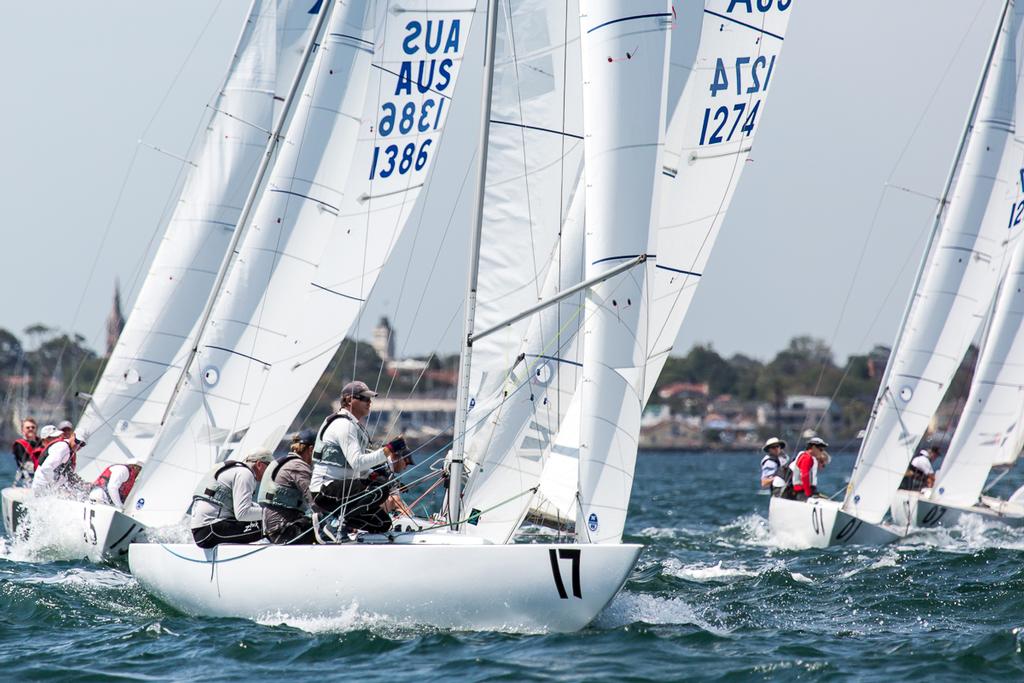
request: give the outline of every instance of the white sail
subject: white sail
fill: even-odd
[[[747,162],[778,64],[792,7],[792,2],[747,3],[730,0],[706,0],[699,47],[693,67],[666,133],[664,163],[660,180],[661,204],[657,236],[658,252],[652,287],[654,292],[645,386],[648,399],[682,325]]]
[[[1005,201],[992,199],[1002,160],[1013,131],[1017,72],[1014,46],[1022,11],[1009,2],[1004,13],[964,149],[946,205],[940,208],[941,222],[892,353],[842,508],[867,523],[881,522],[915,450],[990,305],[1004,262],[1005,243],[1008,237]]]
[[[135,498],[144,500],[145,514],[176,518],[184,511],[191,488],[210,466],[236,452],[277,445],[357,316],[393,244],[413,208],[439,144],[474,10],[465,0],[421,1],[394,5],[360,2],[341,4],[334,11],[302,99],[238,257],[200,343],[199,354],[156,454],[165,470],[176,473],[171,485],[163,474],[159,486],[140,485]]]
[[[586,3],[581,9],[581,41],[585,138],[586,190],[586,275],[589,279],[650,251],[657,216],[656,175],[662,162],[669,39],[673,16],[667,0],[602,0]],[[632,485],[642,408],[646,392],[644,377],[650,309],[647,263],[595,286],[588,292],[584,326],[580,424],[579,488],[580,506],[576,527],[578,535],[593,543],[620,543]]]
[[[992,467],[1007,466],[1015,462],[1024,444],[1024,317],[1024,241],[1019,241],[1014,247],[1014,256],[1000,291],[986,342],[980,353],[966,404],[933,488],[932,500],[953,505],[970,506],[977,502]],[[1005,203],[1007,199],[1012,206],[1024,206],[1024,194],[1017,183],[995,194]],[[1024,153],[1018,148],[1011,156],[1019,174],[1024,168]]]
[[[497,42],[475,327],[485,329],[581,280],[583,259],[581,179],[583,147],[578,2],[533,1],[504,4],[496,29]],[[576,379],[554,381],[559,363],[575,363],[567,346],[574,339],[580,318],[581,295],[504,328],[474,344],[471,380],[473,407],[469,414],[466,455],[471,471],[464,497],[470,510],[489,510],[464,531],[502,543],[518,523],[528,498],[521,494],[536,485],[548,436],[557,428],[559,402],[548,390],[562,386],[570,397]],[[531,434],[519,437],[529,423]]]
[[[275,96],[287,90],[312,25],[311,0],[254,0],[221,90],[210,107],[210,119],[172,217],[123,330],[77,428],[90,434],[90,446],[81,452],[79,467],[86,479],[129,454],[145,461],[193,338],[193,331],[230,239],[278,110]]]
[[[577,332],[583,320],[584,295],[580,292],[530,317],[524,342],[515,349],[522,359],[514,363],[504,382],[488,400],[480,402],[471,414],[477,416],[477,422],[471,423],[467,454],[473,465],[464,494],[467,511],[487,511],[475,516],[476,524],[464,528],[466,533],[500,543],[508,539],[519,525],[527,509],[538,504],[543,492],[534,493],[550,458],[565,454],[562,449],[553,449],[553,440],[567,416],[576,390],[580,363]],[[583,248],[583,191],[575,194],[561,234],[560,245],[565,256],[549,269],[542,294],[548,298],[582,281],[585,267]],[[572,461],[565,480],[570,481],[575,493],[577,441],[570,446]]]
[[[676,102],[668,101],[673,110],[666,135],[664,165],[660,178],[661,196],[657,264],[652,283],[654,294],[645,384],[648,399],[689,307],[749,155],[784,40],[792,3],[773,4],[766,9],[726,0],[706,0],[695,54],[674,33],[672,44],[674,78],[684,84]],[[579,431],[578,408],[568,405],[576,387],[573,357],[536,368],[546,380],[543,384],[531,377],[531,394],[538,405],[555,405],[561,408],[558,420],[524,419],[516,446],[496,467],[509,469],[509,482],[486,500],[491,504],[527,487],[530,447],[542,442],[546,448],[538,493],[531,499],[535,512],[549,519],[574,520]],[[569,349],[575,328],[563,329],[572,314],[571,302],[566,302],[556,346]],[[511,411],[503,406],[503,428],[507,431]],[[742,118],[732,138],[727,135],[737,117]],[[554,437],[548,432],[552,422],[559,427]],[[725,133],[715,136],[720,123]],[[535,345],[539,338],[527,335]],[[489,505],[473,503],[483,510]],[[582,280],[582,271],[572,275]],[[563,281],[562,289],[574,281]],[[540,342],[551,342],[541,335]]]

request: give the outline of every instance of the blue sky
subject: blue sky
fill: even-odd
[[[769,358],[796,334],[812,334],[831,342],[840,358],[893,339],[936,206],[933,197],[941,190],[1001,4],[996,0],[866,0],[853,3],[796,1],[783,54],[752,154],[700,290],[676,346],[683,353],[695,342],[710,342],[718,351]],[[248,5],[245,0],[178,0],[168,3],[109,0],[98,2],[6,3],[0,22],[0,78],[6,97],[0,115],[5,157],[0,167],[7,261],[0,274],[6,304],[0,309],[0,326],[16,332],[37,321],[83,334],[94,348],[101,348],[115,278],[119,278],[128,298],[138,285],[164,221],[181,163],[171,155],[184,155],[223,72]],[[412,354],[430,351],[441,330],[405,331],[398,322],[399,344]],[[392,305],[386,285],[364,319],[363,338],[382,310]],[[454,350],[459,332],[456,324],[444,344]]]

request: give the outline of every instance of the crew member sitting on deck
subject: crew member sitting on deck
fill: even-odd
[[[794,461],[790,466],[792,473],[792,486],[796,500],[807,500],[817,494],[817,475],[819,468],[824,468],[831,459],[827,451],[828,444],[819,437],[812,437],[807,442],[807,449],[798,454]]]
[[[40,463],[33,476],[32,488],[35,495],[44,495],[61,492],[77,495],[85,493],[90,487],[76,474],[77,452],[86,445],[86,435],[73,432],[69,438],[64,438],[62,432],[54,425],[45,425],[41,431],[44,446],[39,458]]]
[[[329,515],[337,513],[345,526],[374,533],[382,533],[391,530],[391,518],[384,506],[391,492],[370,478],[372,468],[387,463],[392,472],[400,472],[404,467],[405,440],[400,436],[378,449],[370,450],[370,441],[364,423],[370,411],[371,400],[377,395],[362,381],[352,381],[342,389],[340,410],[327,418],[319,430],[313,454],[313,472],[310,489],[314,494],[314,505],[318,514]]]
[[[312,508],[312,496],[309,489],[312,472],[312,458],[316,435],[312,429],[305,429],[293,435],[289,453],[267,467],[260,483],[257,501],[263,508],[263,523],[266,536],[272,543],[279,544],[291,543],[310,544],[317,542],[312,530],[312,520],[305,514]]]
[[[265,449],[252,452],[241,462],[229,460],[219,464],[207,475],[197,488],[190,511],[190,527],[197,545],[202,548],[212,548],[221,543],[253,543],[263,538],[261,521],[263,509],[253,500],[258,483],[267,467],[273,459],[270,451]]]
[[[911,461],[899,488],[902,490],[919,491],[923,488],[930,488],[934,486],[935,478],[934,462],[940,457],[941,453],[938,446],[932,446],[926,450],[922,449]]]
[[[108,466],[93,483],[89,498],[94,502],[113,506],[117,508],[122,508],[130,492],[134,486],[142,466],[135,458],[129,457],[124,463]]]
[[[28,418],[22,421],[22,436],[14,441],[12,448],[12,452],[15,458],[17,468],[12,485],[26,487],[31,485],[33,474],[39,463],[39,457],[42,451],[42,443],[38,436],[37,422],[32,418]]]
[[[782,491],[776,489],[783,488],[788,484],[788,477],[783,473],[788,473],[788,457],[785,452],[786,443],[777,437],[771,437],[765,443],[762,450],[766,453],[761,460],[761,488],[766,490],[770,489],[773,495],[780,495]],[[774,485],[777,475],[784,475],[778,478],[782,481],[778,486]]]

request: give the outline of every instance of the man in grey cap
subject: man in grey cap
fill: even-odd
[[[292,436],[289,453],[272,463],[266,470],[260,483],[257,501],[263,508],[263,523],[266,536],[274,544],[310,544],[316,542],[312,529],[312,522],[306,514],[312,507],[312,496],[309,489],[312,472],[312,455],[317,433],[310,429],[304,429]]]
[[[780,495],[787,484],[786,477],[778,476],[788,472],[788,457],[785,452],[786,442],[776,437],[771,437],[765,443],[762,450],[765,454],[761,460],[761,489],[770,490],[773,495]],[[782,480],[779,484],[775,484],[777,476]]]
[[[190,510],[190,527],[197,545],[202,548],[212,548],[221,543],[253,543],[263,538],[261,507],[252,500],[259,481],[273,458],[270,450],[262,449],[250,453],[242,462],[230,460],[218,464],[204,479],[195,492]]]
[[[390,470],[397,473],[404,469],[406,461],[403,457],[407,449],[404,438],[399,437],[376,449],[371,449],[365,422],[370,410],[372,399],[378,395],[362,381],[352,381],[342,388],[339,411],[327,417],[318,431],[313,453],[313,468],[310,488],[316,512],[326,515],[336,513],[344,525],[352,529],[380,533],[391,530],[391,518],[383,506],[388,494],[370,478],[373,468],[386,463]]]

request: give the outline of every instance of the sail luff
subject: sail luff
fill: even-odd
[[[915,450],[988,309],[1002,269],[1006,240],[1005,208],[991,197],[1012,131],[1016,92],[1015,38],[1020,24],[1020,11],[1009,1],[1001,14],[989,60],[984,67],[979,97],[971,118],[961,158],[950,175],[954,176],[945,213],[939,212],[942,223],[893,348],[871,420],[848,486],[843,510],[873,524],[882,520]],[[1010,9],[1014,20],[1007,21]]]
[[[595,277],[623,260],[651,253],[658,196],[656,174],[660,168],[664,137],[671,8],[664,0],[602,0],[581,3],[581,47],[583,71],[584,147],[586,171],[586,278]],[[580,446],[577,533],[592,543],[620,543],[632,485],[644,396],[644,374],[650,306],[647,268],[637,268],[589,290],[584,324]]]

